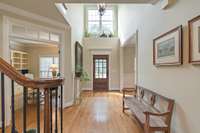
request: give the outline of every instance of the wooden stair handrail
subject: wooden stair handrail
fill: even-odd
[[[57,87],[63,84],[64,80],[63,78],[57,78],[47,79],[33,80],[26,77],[20,73],[13,67],[8,63],[0,57],[0,72],[4,73],[7,76],[12,80],[13,80],[20,85],[21,85],[28,88],[41,88],[45,89],[50,88]]]

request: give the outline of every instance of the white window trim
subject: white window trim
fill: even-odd
[[[53,43],[59,45],[62,43],[62,39],[63,31],[58,30],[53,28],[43,26],[28,22],[21,20],[15,19],[10,17],[6,17],[10,20],[9,23],[9,37],[21,39],[24,39],[32,41],[36,41],[46,43]],[[25,30],[23,34],[24,35],[20,35],[17,33],[18,34],[13,33],[13,26],[17,26],[23,28]],[[37,36],[36,38],[28,36],[27,35],[28,30],[34,30],[36,32]],[[41,39],[40,37],[40,33],[43,32],[50,34],[48,36],[48,39]],[[54,34],[59,36],[59,41],[55,41],[51,40],[50,35],[51,34]]]
[[[113,28],[114,34],[113,32],[114,36],[114,37],[118,36],[118,6],[116,5],[107,5],[106,9],[107,8],[108,9],[112,9],[114,11],[113,18]],[[86,5],[84,9],[84,13],[85,17],[84,16],[84,21],[85,25],[84,23],[85,28],[83,29],[85,29],[85,33],[88,33],[88,10],[91,9],[97,9],[97,5]]]

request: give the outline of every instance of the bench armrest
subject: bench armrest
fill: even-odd
[[[143,113],[147,116],[152,116],[150,115],[155,116],[166,116],[170,115],[170,112],[160,113],[155,113],[149,112],[145,112]]]
[[[147,129],[150,125],[150,116],[164,117],[168,117],[170,114],[170,112],[160,113],[144,112],[145,116],[145,122],[146,120],[145,125],[145,126]]]

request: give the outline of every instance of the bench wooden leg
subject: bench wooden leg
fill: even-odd
[[[166,130],[168,131],[165,131],[165,133],[170,133],[170,130]]]
[[[146,127],[144,130],[144,133],[150,133],[148,129]]]
[[[146,123],[145,122],[144,129],[144,133],[152,133],[152,131],[150,129],[149,125]]]
[[[125,105],[124,101],[123,100],[122,107],[123,105],[122,110],[124,114],[126,109],[127,110],[130,108],[126,108]]]
[[[123,106],[122,104],[123,108],[123,114],[125,112],[125,108],[124,105],[125,107],[124,101],[123,99]]]
[[[155,133],[153,131],[147,130],[143,133]]]

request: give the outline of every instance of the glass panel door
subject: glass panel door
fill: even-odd
[[[107,60],[105,59],[95,59],[95,79],[106,79],[107,77]]]
[[[109,89],[109,62],[108,57],[110,56],[106,55],[94,55],[93,60],[93,87],[94,90],[99,90],[104,91]]]

